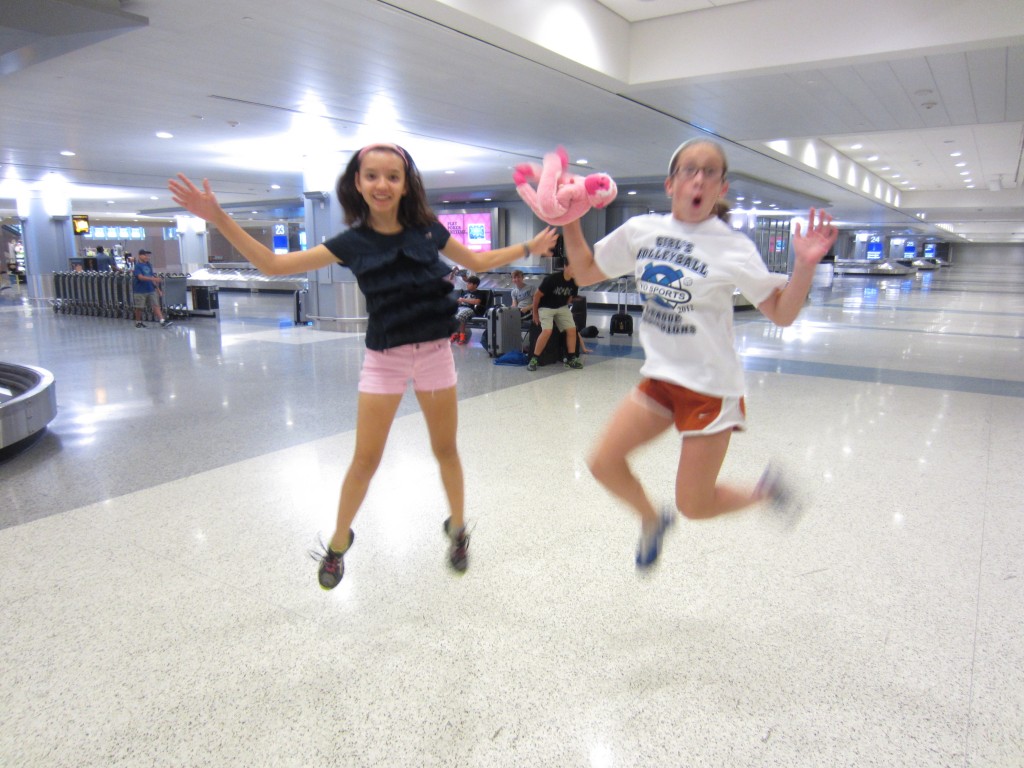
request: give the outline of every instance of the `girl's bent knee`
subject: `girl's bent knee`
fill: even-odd
[[[460,455],[456,445],[446,445],[433,448],[433,453],[438,463],[443,464],[455,462],[460,463]]]
[[[587,466],[593,477],[599,482],[603,482],[619,473],[625,468],[628,470],[628,466],[624,460],[617,459],[610,457],[602,456],[594,454],[587,459]]]
[[[369,479],[375,474],[380,464],[381,456],[363,456],[356,454],[352,460],[349,469],[349,473],[353,475]]]
[[[684,517],[691,520],[698,520],[707,519],[715,515],[712,505],[704,505],[697,503],[690,502],[685,504],[677,501],[676,506],[680,514]]]

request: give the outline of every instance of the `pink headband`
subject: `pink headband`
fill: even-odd
[[[370,151],[383,149],[384,150],[391,151],[398,155],[403,161],[404,165],[408,170],[409,164],[409,160],[404,150],[398,145],[390,143],[374,143],[366,146],[359,150],[357,157],[361,161],[365,154]]]

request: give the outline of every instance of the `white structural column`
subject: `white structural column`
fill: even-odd
[[[18,201],[18,214],[22,221],[26,271],[26,285],[29,297],[35,299],[51,298],[53,294],[53,272],[69,270],[70,259],[76,254],[71,219],[71,208],[69,199],[54,194],[52,190],[32,189],[25,191]]]

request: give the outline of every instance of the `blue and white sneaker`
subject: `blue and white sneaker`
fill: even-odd
[[[672,505],[667,504],[662,506],[658,513],[659,517],[657,527],[651,531],[647,531],[642,528],[636,552],[636,566],[641,569],[646,569],[654,564],[660,553],[665,532],[676,522],[677,512]]]
[[[785,481],[780,470],[775,465],[769,464],[764,471],[755,488],[755,494],[768,504],[770,514],[776,519],[784,530],[792,530],[801,520],[805,511],[802,504],[798,500],[791,486]]]

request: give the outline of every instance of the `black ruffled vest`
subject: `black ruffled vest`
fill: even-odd
[[[347,230],[327,240],[324,244],[344,266],[352,271],[365,298],[369,317],[365,341],[367,348],[380,351],[408,344],[448,338],[458,326],[454,318],[456,306],[452,285],[447,279],[449,268],[440,257],[439,252],[447,243],[450,234],[442,224],[436,223],[425,229],[406,230],[394,235],[383,235],[367,227]]]

